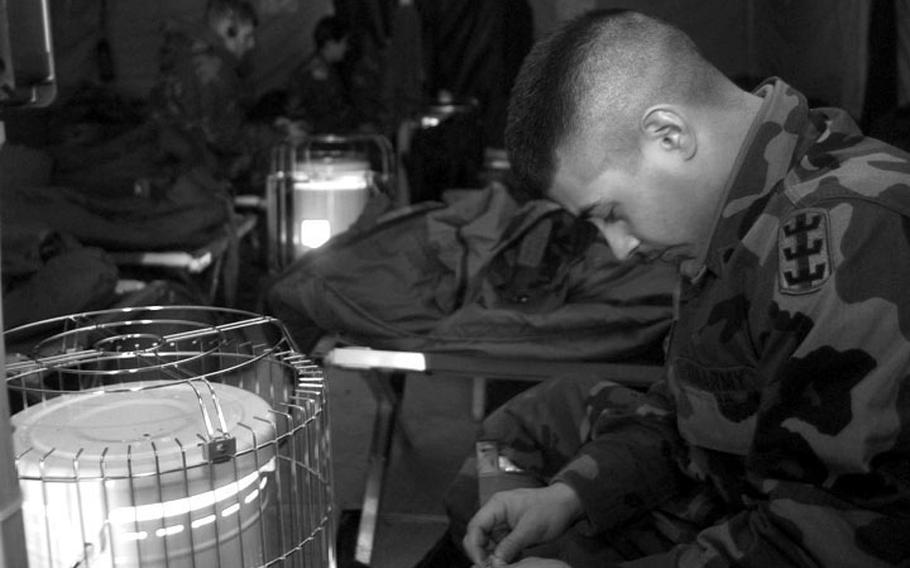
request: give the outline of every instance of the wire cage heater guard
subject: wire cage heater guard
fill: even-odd
[[[326,383],[321,369],[297,350],[277,319],[236,310],[193,306],[156,306],[85,312],[17,327],[4,333],[7,353],[6,378],[11,407],[16,468],[22,492],[27,551],[31,568],[177,567],[182,568],[335,567],[335,525]]]

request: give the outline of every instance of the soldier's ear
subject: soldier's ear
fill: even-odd
[[[670,106],[660,106],[650,108],[644,113],[640,126],[640,131],[644,142],[652,144],[666,152],[672,152],[684,160],[688,160],[695,155],[697,148],[697,139],[689,123],[681,112]]]

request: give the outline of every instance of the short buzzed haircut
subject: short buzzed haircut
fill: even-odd
[[[545,197],[556,169],[556,150],[571,134],[584,128],[611,128],[609,144],[618,154],[633,152],[637,146],[638,121],[643,111],[656,102],[667,103],[680,102],[710,104],[718,97],[716,86],[723,75],[702,57],[692,40],[679,29],[663,21],[627,10],[594,10],[573,19],[536,44],[524,61],[512,90],[505,136],[507,150],[521,191],[532,197]]]

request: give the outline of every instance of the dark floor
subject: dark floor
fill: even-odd
[[[395,437],[391,460],[387,465],[387,472],[371,566],[378,568],[405,568],[414,565],[444,531],[446,523],[442,502],[443,490],[473,448],[475,424],[471,417],[471,382],[463,378],[414,374],[407,377],[401,415],[410,444],[405,444],[401,435]],[[329,368],[327,375],[329,387],[336,502],[338,510],[345,513],[343,521],[353,520],[350,513],[361,507],[366,475],[367,458],[372,432],[375,404],[365,378],[358,373]],[[357,523],[351,522],[343,525],[342,539],[351,538]],[[340,567],[351,566],[350,557],[340,557]]]

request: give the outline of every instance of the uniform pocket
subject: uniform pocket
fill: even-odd
[[[689,443],[711,449],[741,455],[748,453],[753,440],[757,414],[760,404],[761,377],[755,369],[742,366],[717,368],[703,365],[689,359],[681,358],[673,362],[669,379],[674,388],[678,410],[677,419],[680,433]]]

